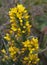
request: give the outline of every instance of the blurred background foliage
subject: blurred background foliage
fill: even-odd
[[[37,35],[39,37],[40,40],[39,41],[40,42],[40,47],[42,50],[44,48],[47,46],[47,0],[0,0],[0,26],[3,26],[3,24],[8,23],[9,22],[8,12],[10,8],[16,6],[17,3],[22,3],[27,8],[30,15],[30,20],[33,26],[33,29],[35,29],[35,31],[36,33],[35,33],[35,37]],[[40,56],[43,62],[40,62],[40,65],[47,65],[46,59],[47,60],[47,51],[45,51],[45,53],[41,54],[44,55],[41,57],[41,55]],[[3,30],[4,31],[4,29]],[[43,59],[42,58],[43,57]],[[3,32],[4,33],[4,32]],[[46,57],[46,58],[45,57]],[[45,61],[44,61],[45,60]],[[46,64],[45,63],[46,63]]]

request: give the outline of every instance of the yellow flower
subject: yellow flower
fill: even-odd
[[[9,50],[9,51],[12,55],[17,53],[15,52],[18,52],[20,50],[14,46],[10,46],[8,50]]]
[[[26,26],[30,26],[29,21],[27,21],[26,24]]]
[[[24,18],[28,19],[30,17],[28,16],[30,15],[26,14],[25,13]]]
[[[23,45],[26,47],[28,47],[28,46],[30,43],[30,41],[28,40],[24,42],[23,41]]]
[[[14,52],[14,50],[12,46],[10,47],[9,48],[10,53],[11,51]]]
[[[27,13],[27,10],[24,10],[24,13]]]
[[[17,8],[20,13],[23,12],[24,12],[25,8],[22,4],[18,4],[17,7]]]
[[[7,50],[3,49],[0,51],[5,54],[7,52],[5,51]]]
[[[12,20],[11,18],[10,23],[14,22],[13,18]]]
[[[32,52],[34,51],[30,50],[30,54],[32,54]]]
[[[11,52],[10,55],[12,57],[17,53],[15,52]]]
[[[16,26],[16,23],[14,22],[10,24],[12,25],[10,26]]]
[[[9,41],[11,40],[9,35],[8,32],[4,38],[5,39]]]
[[[19,29],[18,27],[18,31],[21,31],[20,27]]]
[[[26,26],[23,26],[23,28],[26,28]]]
[[[24,57],[24,60],[28,60],[28,57]]]
[[[22,32],[23,33],[25,33],[24,29]]]
[[[14,46],[10,46],[8,50],[9,50],[10,58],[11,56],[12,60],[16,57],[16,53],[20,50]]]
[[[13,31],[11,30],[8,31],[10,32],[8,33],[13,34]]]
[[[11,30],[16,31],[17,31],[17,28],[13,26],[12,25]]]
[[[31,43],[32,45],[34,42],[35,49],[39,49],[38,38],[32,38]]]
[[[10,8],[9,15],[10,17],[14,12],[17,13],[17,8],[15,6],[14,8]]]
[[[20,23],[22,23],[24,21],[20,19]]]
[[[22,15],[17,12],[16,17],[17,15],[17,18],[21,19],[22,17]]]
[[[10,20],[11,18],[10,22],[12,22],[16,19],[15,18],[14,16],[10,16]]]
[[[32,38],[32,40],[36,43],[38,43],[38,38]]]

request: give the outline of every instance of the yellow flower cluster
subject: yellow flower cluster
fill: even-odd
[[[9,21],[12,22],[16,21],[15,18],[16,17],[20,20],[24,19],[22,18],[28,19],[29,17],[29,16],[26,9],[25,8],[22,4],[19,4],[15,7],[10,9],[9,14],[11,20]]]
[[[24,59],[23,63],[26,64],[28,63],[28,65],[38,64],[36,63],[39,61],[38,54],[29,54],[29,56],[28,57],[24,57]]]
[[[13,40],[11,46],[10,44],[8,50],[9,54],[9,56],[8,55],[7,57],[5,49],[1,50],[2,52],[3,54],[4,52],[4,58],[1,60],[5,61],[6,58],[7,60],[10,59],[11,58],[13,61],[16,61],[18,56],[16,58],[16,54],[20,52],[21,53],[19,54],[24,54],[26,50],[29,51],[28,56],[24,56],[23,60],[21,59],[23,62],[23,63],[27,64],[27,61],[29,65],[31,64],[35,64],[39,61],[38,54],[39,47],[38,43],[38,39],[33,37],[31,40],[28,40],[24,42],[22,42],[23,46],[24,47],[20,49],[15,47],[13,43],[15,42]],[[23,55],[21,55],[21,56],[22,56]],[[10,56],[10,57],[9,59],[9,57]]]
[[[9,14],[11,25],[9,32],[8,34],[7,32],[4,38],[9,41],[11,40],[11,37],[13,33],[15,34],[15,38],[18,40],[22,39],[21,40],[23,39],[23,36],[28,37],[29,36],[31,31],[30,31],[32,26],[28,20],[29,16],[26,9],[22,4],[18,4],[16,7],[12,8],[10,8]],[[20,39],[20,37],[21,37],[21,38]]]
[[[31,32],[31,28],[32,26],[28,20],[29,16],[26,9],[22,4],[19,4],[15,7],[10,9],[9,13],[10,19],[10,23],[11,21],[9,32],[5,34],[7,35],[4,36],[4,40],[5,38],[9,43],[7,45],[9,56],[5,54],[7,53],[6,52],[4,49],[0,51],[2,51],[2,53],[5,53],[4,55],[5,55],[7,56],[5,58],[9,57],[7,58],[10,59],[10,58],[14,61],[16,61],[17,59],[17,62],[19,58],[21,62],[22,61],[24,64],[25,62],[25,65],[27,65],[26,63],[28,63],[28,65],[29,65],[32,64],[36,64],[37,63],[39,59],[38,58],[38,49],[39,51],[38,39],[33,37],[31,40],[28,40],[28,36],[29,37]],[[29,53],[26,53],[27,52]],[[18,55],[17,56],[17,54],[18,54]]]
[[[1,52],[5,54],[6,52],[6,50],[5,49],[0,50],[3,51]]]
[[[2,49],[1,51],[3,55],[2,61],[8,60],[9,58],[7,54],[5,49]]]
[[[14,46],[11,45],[8,50],[9,50],[10,58],[14,61],[18,60],[16,58],[16,54],[18,53],[19,49]]]
[[[16,59],[16,55],[18,52],[20,50],[13,45],[10,45],[8,49],[7,48],[9,56],[8,54],[7,56],[7,53],[5,49],[3,49],[0,51],[4,54],[4,58],[3,56],[2,61],[8,60],[11,59],[14,61],[18,60]]]
[[[28,61],[29,64],[33,63],[31,64],[35,64],[39,61],[38,54],[39,53],[37,53],[39,49],[38,43],[38,39],[37,38],[33,38],[30,40],[26,40],[28,41],[23,42],[24,47],[28,49],[29,51],[29,55],[26,57],[24,57],[24,60],[26,64]]]
[[[38,46],[39,48],[38,43],[38,39],[37,38],[33,38],[30,40],[26,40],[28,41],[23,42],[24,47],[28,47],[30,49],[31,48],[32,50],[32,48],[36,50],[38,50]]]
[[[8,41],[10,41],[11,40],[9,34],[7,33],[4,38],[5,39]]]
[[[26,9],[25,8],[22,4],[19,4],[15,7],[10,9],[9,13],[11,25],[11,31],[17,32],[16,33],[17,38],[18,37],[22,35],[23,34],[27,33],[27,37],[30,33],[30,31],[32,24],[31,26],[28,20],[29,16]]]

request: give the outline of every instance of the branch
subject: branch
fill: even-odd
[[[47,46],[46,48],[42,50],[40,49],[38,53],[42,53],[46,51],[47,51]]]

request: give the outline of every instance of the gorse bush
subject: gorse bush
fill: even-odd
[[[39,58],[38,58],[38,50],[39,50],[38,38],[33,37],[29,39],[30,36],[31,36],[31,27],[33,26],[31,24],[29,20],[29,18],[30,16],[28,15],[28,12],[26,9],[22,4],[18,4],[16,7],[13,8],[10,8],[10,11],[9,11],[9,17],[10,17],[10,28],[9,31],[5,34],[4,39],[8,41],[8,44],[6,44],[7,49],[4,48],[1,51],[2,52],[2,55],[1,55],[2,56],[2,59],[1,60],[2,62],[6,62],[6,61],[9,62],[9,61],[12,61],[16,63],[20,63],[18,65],[33,65],[34,64],[34,65],[38,63],[39,60]],[[17,64],[16,64],[17,65]]]

